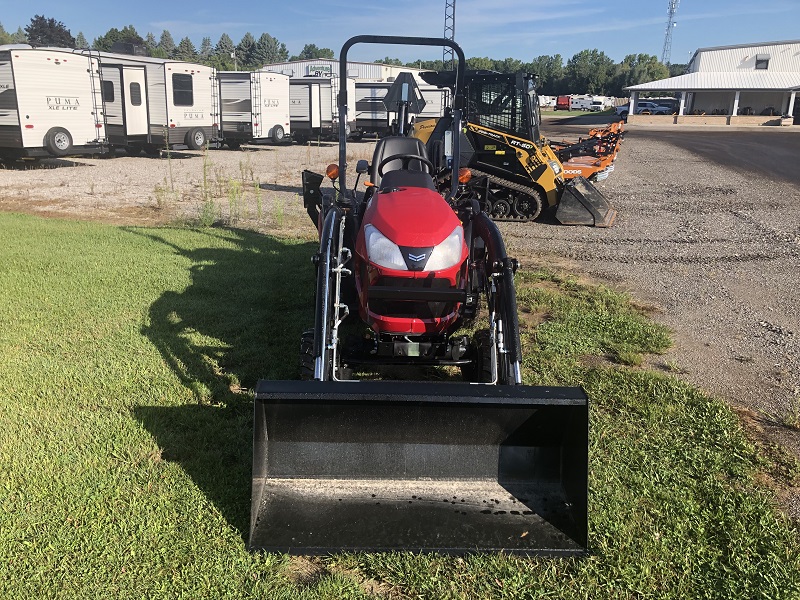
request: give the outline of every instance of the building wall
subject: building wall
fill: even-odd
[[[770,55],[768,70],[785,72],[790,71],[800,72],[800,41],[768,45],[770,44],[755,46],[740,46],[716,49],[698,50],[689,68],[689,72],[734,72],[742,70],[755,70],[756,54],[766,54]]]

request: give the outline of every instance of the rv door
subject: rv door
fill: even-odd
[[[125,86],[124,95],[125,101],[124,105],[126,129],[127,136],[138,135],[147,135],[148,129],[147,92],[144,67],[123,66],[123,81]]]

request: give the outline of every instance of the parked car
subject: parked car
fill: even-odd
[[[638,101],[636,107],[635,114],[643,114],[647,115],[651,114],[658,115],[666,115],[671,113],[670,108],[648,101]],[[627,117],[630,111],[630,104],[616,107],[615,111],[617,115],[623,118]]]

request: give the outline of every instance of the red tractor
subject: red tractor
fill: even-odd
[[[303,172],[304,203],[321,237],[319,250],[312,259],[316,267],[315,324],[301,340],[301,377],[307,381],[259,381],[255,397],[253,498],[250,547],[309,553],[345,550],[405,549],[462,552],[478,549],[524,553],[582,553],[586,545],[588,403],[581,388],[534,387],[522,385],[522,359],[514,282],[515,260],[508,256],[498,226],[480,208],[459,168],[459,138],[465,73],[458,69],[450,134],[445,136],[444,167],[437,173],[420,140],[400,134],[378,141],[372,162],[357,161],[355,186],[347,188],[346,92],[340,92],[339,164],[328,166],[327,175],[334,183],[333,194],[320,193],[321,175]],[[353,379],[386,364],[396,367],[459,367],[466,382]],[[452,47],[461,66],[467,64],[460,46],[446,39],[359,36],[346,41],[340,55],[340,78],[347,73],[347,51],[358,42]],[[394,97],[403,105],[415,96],[414,83],[407,81]],[[366,192],[358,192],[358,179],[367,175]],[[406,106],[395,107],[403,122]]]

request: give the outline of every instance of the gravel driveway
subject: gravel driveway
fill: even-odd
[[[620,212],[615,226],[607,230],[546,224],[501,224],[511,253],[525,264],[547,264],[570,269],[627,292],[656,309],[655,317],[675,331],[675,347],[656,363],[738,407],[751,432],[769,442],[777,441],[800,457],[800,433],[782,424],[787,415],[800,414],[800,319],[797,300],[800,281],[800,181],[800,130],[787,132],[711,130],[684,134],[639,126],[629,128],[613,174],[598,186]],[[156,224],[210,216],[215,220],[286,236],[315,236],[299,198],[300,173],[305,167],[323,173],[325,165],[338,159],[336,147],[327,143],[321,147],[257,146],[245,151],[180,152],[159,160],[144,157],[82,158],[43,161],[40,165],[9,166],[0,172],[0,209],[119,223]],[[562,120],[546,119],[543,133],[554,139],[585,135],[589,124],[569,125]],[[800,520],[800,489],[784,490],[788,512]],[[352,160],[371,157],[372,143],[351,144]]]

